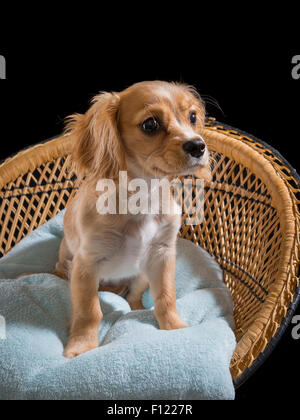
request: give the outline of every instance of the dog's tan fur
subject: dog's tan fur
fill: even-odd
[[[180,224],[180,216],[174,214],[166,215],[134,215],[130,214],[100,215],[96,209],[96,201],[100,197],[95,187],[100,178],[109,178],[118,182],[119,171],[127,169],[128,181],[137,177],[149,182],[152,177],[161,178],[192,174],[205,178],[209,177],[209,155],[207,149],[197,164],[191,165],[190,159],[182,149],[183,142],[200,137],[203,129],[205,112],[200,96],[187,85],[156,81],[138,83],[119,93],[102,93],[95,97],[89,110],[83,115],[76,114],[70,117],[67,126],[74,140],[74,159],[79,175],[83,181],[78,193],[67,209],[65,217],[65,236],[61,245],[57,273],[70,281],[72,304],[72,321],[69,341],[65,351],[65,357],[73,358],[98,346],[98,330],[102,315],[97,291],[99,284],[115,286],[130,284],[127,299],[133,309],[142,309],[141,298],[143,292],[149,285],[155,304],[155,315],[161,329],[174,329],[187,327],[178,315],[176,307],[174,278],[175,266],[176,240]],[[141,130],[141,124],[151,116],[157,117],[162,125],[162,130],[150,136]],[[196,112],[197,122],[193,125],[189,119],[190,111]]]

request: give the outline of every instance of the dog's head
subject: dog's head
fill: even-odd
[[[91,175],[103,178],[117,178],[120,170],[127,170],[138,177],[166,177],[192,174],[208,179],[210,175],[209,164],[209,153],[206,145],[201,135],[204,127],[205,110],[201,98],[192,87],[182,84],[154,81],[138,83],[119,93],[101,93],[93,99],[93,104],[85,115],[76,114],[70,117],[67,127],[74,137],[74,159],[80,175]]]

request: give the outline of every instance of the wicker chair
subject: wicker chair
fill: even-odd
[[[205,138],[214,157],[213,181],[205,186],[205,208],[204,221],[201,225],[191,226],[182,225],[180,235],[198,244],[207,250],[223,268],[225,281],[232,293],[234,301],[237,345],[231,361],[232,376],[237,387],[249,377],[265,359],[276,344],[286,328],[293,314],[300,295],[299,280],[299,224],[300,182],[297,173],[276,150],[252,136],[209,119],[206,125]],[[62,136],[34,146],[5,161],[0,167],[0,256],[6,253],[27,234],[54,216],[65,207],[76,192],[75,175],[68,172],[71,160],[72,142],[71,136]]]

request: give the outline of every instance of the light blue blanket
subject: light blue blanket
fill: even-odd
[[[182,318],[191,327],[182,330],[166,331],[159,330],[153,312],[153,302],[148,290],[144,293],[143,301],[148,310],[132,311],[125,299],[108,292],[100,292],[99,296],[104,317],[99,330],[100,347],[77,358],[70,360],[63,358],[63,350],[67,340],[70,317],[70,296],[67,282],[49,274],[37,274],[25,276],[17,280],[10,280],[25,272],[51,272],[55,266],[59,244],[63,233],[63,212],[56,217],[21,241],[13,250],[0,260],[0,296],[0,399],[203,399],[234,399],[234,391],[229,366],[235,343],[233,331],[233,307],[230,293],[222,282],[222,273],[219,267],[206,252],[190,242],[182,239],[178,241],[176,278],[177,296],[177,307]]]

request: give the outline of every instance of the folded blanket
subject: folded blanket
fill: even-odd
[[[229,366],[235,343],[233,331],[233,306],[230,293],[222,281],[222,271],[206,251],[186,240],[178,239],[176,272],[177,306],[181,317],[191,327],[182,330],[166,331],[159,330],[153,311],[153,302],[148,289],[143,296],[143,304],[148,309],[141,311],[131,311],[126,299],[109,292],[100,292],[99,297],[104,316],[99,329],[99,347],[72,360],[63,357],[63,349],[67,342],[70,319],[70,299],[68,283],[51,274],[34,274],[11,280],[22,273],[40,273],[53,272],[57,257],[59,244],[63,234],[63,212],[29,235],[0,260],[0,316],[2,332],[0,336],[0,399],[204,399],[234,399],[234,391]]]

